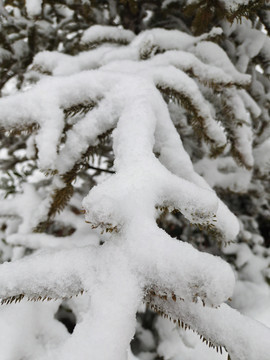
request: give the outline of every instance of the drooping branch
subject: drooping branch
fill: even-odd
[[[252,360],[257,360],[259,358],[263,360],[267,360],[269,352],[269,348],[268,335],[269,329],[257,321],[240,314],[239,312],[224,304],[216,309],[210,307],[204,306],[202,302],[193,303],[179,300],[175,301],[170,296],[165,300],[149,292],[144,300],[156,311],[164,314],[174,320],[181,325],[183,323],[192,329],[198,332],[199,335],[203,337],[205,342],[213,347],[221,346],[225,348],[228,352],[232,359],[237,360],[247,359]]]

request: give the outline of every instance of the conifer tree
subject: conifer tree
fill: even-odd
[[[0,204],[1,237],[0,294],[3,305],[0,312],[0,327],[5,335],[0,344],[1,359],[109,359],[204,359],[267,360],[270,352],[269,329],[253,317],[268,325],[265,305],[270,297],[269,284],[269,103],[269,4],[261,1],[134,1],[27,1],[1,1],[1,97],[0,101],[2,196]],[[27,336],[25,342],[20,338],[22,329]]]

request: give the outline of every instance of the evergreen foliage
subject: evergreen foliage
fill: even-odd
[[[1,179],[0,224],[1,238],[0,295],[2,305],[16,303],[0,309],[0,328],[12,336],[22,331],[26,322],[27,340],[23,345],[17,334],[11,346],[0,340],[0,353],[3,360],[70,359],[116,360],[127,359],[216,359],[249,360],[268,360],[270,329],[250,318],[255,317],[269,327],[266,306],[270,298],[269,282],[270,208],[269,202],[270,94],[270,6],[268,1],[178,0],[152,1],[128,0],[92,1],[8,0],[0,3],[1,22],[0,29],[0,113]],[[210,347],[209,351],[201,345],[200,339]]]

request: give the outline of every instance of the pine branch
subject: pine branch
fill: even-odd
[[[0,127],[0,135],[1,137],[1,133],[7,133],[8,136],[14,136],[24,134],[32,134],[32,133],[37,131],[40,127],[37,123],[31,123],[33,124],[28,124],[23,126],[21,125],[17,125],[19,126],[15,128],[11,128],[5,127],[6,128]]]
[[[66,119],[69,117],[72,117],[79,114],[85,114],[92,110],[96,105],[97,107],[97,102],[93,101],[88,101],[90,102],[84,103],[76,104],[64,109],[63,111]]]
[[[265,5],[265,0],[251,0],[246,4],[240,4],[237,9],[238,10],[233,11],[232,9],[229,13],[226,14],[226,19],[232,23],[235,19],[241,23],[243,17],[249,19],[253,16],[255,15],[256,16],[257,11]]]
[[[110,44],[114,45],[125,46],[129,44],[129,43],[127,40],[123,39],[103,38],[103,39],[99,39],[98,41],[84,43],[80,45],[80,50],[82,51],[86,51],[93,50],[99,47],[104,44]]]
[[[81,42],[81,46],[83,50],[87,50],[95,48],[101,45],[106,43],[111,44],[115,44],[120,46],[124,46],[129,44],[135,36],[133,32],[129,30],[120,29],[115,26],[108,26],[106,27],[98,25],[95,25],[86,30],[82,37]]]
[[[191,326],[181,318],[176,318],[167,310],[170,306],[171,302],[177,303],[186,301],[185,300],[176,295],[174,292],[167,289],[160,289],[152,285],[145,289],[145,294],[144,301],[149,309],[155,312],[160,316],[173,322],[175,325],[184,330],[191,330],[199,336],[203,343],[205,342],[206,345],[214,349],[222,355],[223,349],[227,351],[225,346],[218,344],[210,339],[205,337],[197,331],[197,329]],[[195,295],[193,302],[196,303],[199,301]],[[203,307],[205,307],[205,303],[203,299],[199,300],[202,301]]]
[[[72,184],[76,178],[78,174],[82,169],[90,167],[88,163],[90,155],[92,156],[99,151],[100,147],[104,144],[111,134],[113,129],[111,129],[98,136],[98,145],[94,146],[89,146],[86,152],[82,156],[81,160],[75,164],[71,170],[64,174],[59,175],[63,181],[65,185],[64,187],[59,189],[55,189],[52,195],[52,201],[48,212],[47,219],[38,225],[34,230],[34,232],[44,232],[47,226],[55,215],[63,210],[66,206],[70,200],[74,192],[74,188]],[[109,170],[105,171],[111,173]]]
[[[38,64],[34,64],[30,69],[31,71],[35,71],[41,74],[45,75],[52,76],[52,73],[44,68],[40,65]]]
[[[215,145],[215,140],[208,135],[207,130],[205,126],[205,119],[200,115],[199,111],[194,103],[192,98],[185,93],[181,93],[174,89],[163,86],[158,85],[157,87],[160,92],[166,97],[170,99],[178,104],[180,104],[184,107],[187,112],[191,114],[192,118],[191,124],[195,132],[199,137],[204,139],[206,142],[211,144],[211,150],[213,156],[217,156],[222,153],[226,145],[222,146]]]
[[[223,106],[221,109],[222,113],[222,121],[226,129],[228,134],[228,138],[231,144],[231,151],[232,155],[236,161],[240,166],[244,166],[247,170],[251,170],[253,167],[253,163],[249,157],[252,156],[252,143],[247,137],[248,133],[241,135],[238,134],[238,129],[244,128],[250,129],[252,125],[246,123],[245,119],[242,119],[237,116],[236,109],[232,105],[231,100],[233,97],[233,95],[228,93],[229,92],[224,91],[222,95],[221,99]],[[244,140],[248,146],[249,143],[249,148],[250,156],[247,153],[247,147],[243,150],[241,144]],[[246,139],[242,138],[246,135]]]
[[[88,168],[91,169],[96,170],[98,172],[104,172],[112,174],[115,174],[115,171],[112,171],[108,169],[104,169],[90,165],[88,165]]]

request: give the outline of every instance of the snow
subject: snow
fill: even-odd
[[[12,53],[11,55],[10,51],[7,50],[1,47],[0,48],[0,62],[1,64],[5,61],[10,59],[12,57]]]
[[[227,10],[231,11],[231,12],[235,11],[240,7],[238,6],[248,5],[250,3],[254,2],[254,0],[230,0],[228,1],[222,0],[222,2]]]
[[[245,165],[248,169],[252,168],[254,164],[254,160],[252,152],[252,148],[253,136],[251,127],[251,123],[250,114],[246,110],[246,108],[241,96],[234,90],[230,92],[226,89],[224,92],[224,99],[225,103],[229,110],[233,118],[231,126],[232,135],[234,139],[234,144],[236,151],[240,154],[241,160]],[[255,113],[258,114],[258,112]]]
[[[89,29],[85,31],[81,39],[82,44],[101,42],[99,41],[108,41],[123,42],[127,44],[131,42],[135,36],[133,32],[129,30],[122,29],[114,26],[112,26],[93,25]]]
[[[261,114],[261,110],[259,106],[252,98],[248,93],[247,91],[243,90],[239,90],[238,94],[242,99],[245,106],[250,112],[250,113],[254,118],[258,118]]]
[[[266,139],[265,141],[254,149],[254,153],[255,163],[256,168],[259,169],[259,170],[261,174],[266,174],[269,172],[270,166],[269,156],[270,146],[270,139]]]
[[[210,33],[202,35],[198,37],[194,37],[183,32],[176,30],[155,29],[143,31],[137,37],[130,31],[115,27],[95,25],[84,32],[81,40],[83,44],[90,42],[92,43],[105,41],[105,44],[93,50],[83,52],[74,57],[59,53],[45,51],[40,53],[35,56],[34,63],[42,68],[51,72],[56,75],[70,74],[82,70],[94,69],[104,64],[110,63],[115,60],[139,60],[140,56],[146,51],[148,47],[163,50],[178,50],[182,51],[186,50],[200,42],[207,39],[222,34],[221,28],[213,28]],[[126,47],[106,44],[106,41],[111,42],[122,42],[131,43]]]
[[[238,309],[244,314],[259,321],[269,327],[270,321],[268,307],[270,296],[269,286],[264,279],[269,277],[269,257],[268,259],[269,250],[263,246],[263,241],[257,241],[254,234],[249,233],[248,243],[254,242],[255,244],[252,250],[248,245],[244,243],[232,245],[223,250],[225,254],[230,254],[236,257],[236,261],[238,269],[238,277],[232,300],[232,306]]]
[[[250,3],[255,2],[255,0],[219,0],[225,8],[227,12],[228,11],[233,12],[237,11],[240,6],[244,6],[249,4]],[[189,5],[199,3],[199,0],[187,0],[187,5]],[[171,0],[166,0],[169,1]]]
[[[144,45],[148,46],[152,44],[163,50],[175,50],[173,49],[181,50],[185,50],[209,37],[217,36],[222,34],[222,28],[213,28],[209,34],[204,34],[197,37],[192,36],[183,32],[176,30],[168,30],[156,28],[157,29],[146,30],[143,32],[141,32],[133,42],[133,46]]]
[[[251,178],[251,172],[244,168],[238,167],[234,160],[230,156],[225,158],[219,158],[215,159],[205,158],[199,161],[194,165],[196,172],[200,174],[207,182],[212,188],[214,187],[218,188],[227,189],[234,192],[239,192],[239,193],[247,191],[250,184]]]
[[[3,217],[3,215],[16,216],[22,219],[22,222],[18,230],[20,233],[25,234],[29,233],[38,223],[46,210],[40,206],[41,199],[39,195],[35,190],[33,185],[29,184],[24,184],[23,189],[23,193],[16,196],[16,198],[8,199],[1,200],[1,206],[0,213]]]
[[[43,0],[26,0],[26,6],[27,12],[30,17],[33,17],[39,15],[41,11],[42,1]]]
[[[192,70],[195,76],[201,81],[207,84],[212,82],[224,85],[232,83],[236,80],[229,74],[223,71],[221,68],[213,66],[209,66],[201,61],[194,55],[183,51],[178,51],[172,50],[162,54],[160,54],[149,60],[151,65],[163,65],[170,64],[184,71],[188,71]]]
[[[156,325],[156,328],[160,337],[160,342],[158,348],[158,354],[166,359],[169,358],[173,360],[179,360],[183,359],[188,360],[193,360],[198,358],[201,360],[216,360],[227,359],[227,354],[224,349],[223,354],[221,354],[216,352],[216,350],[207,347],[200,339],[198,335],[194,333],[190,330],[185,330],[179,327],[175,324],[167,319],[163,319],[162,317],[158,317]]]
[[[209,65],[213,65],[222,69],[229,74],[238,82],[243,86],[245,86],[249,84],[251,80],[250,75],[239,73],[235,68],[228,57],[228,56],[224,50],[216,44],[212,42],[207,41],[201,41],[192,49],[191,49],[194,54],[201,60]]]
[[[49,349],[54,348],[67,339],[68,335],[64,326],[54,318],[54,313],[55,314],[59,305],[59,301],[52,303],[30,303],[26,301],[23,301],[19,304],[14,304],[0,308],[0,330],[1,328],[0,339],[1,353],[6,359],[25,358],[32,360],[37,359],[44,351],[44,344]]]
[[[269,37],[261,30],[255,29],[251,20],[243,18],[240,24],[236,19],[231,26],[225,26],[225,34],[234,36],[237,40],[238,45],[235,50],[235,53],[238,59],[236,65],[240,72],[246,72],[249,64],[251,60],[255,57],[259,55],[264,59],[268,59],[270,54],[269,51]],[[267,70],[267,62],[265,66]]]
[[[21,194],[1,201],[0,214],[16,217],[17,222],[10,225],[6,233],[6,242],[14,247],[12,262],[6,262],[0,266],[0,295],[4,304],[24,297],[35,300],[72,298],[79,318],[73,334],[69,336],[58,326],[55,336],[57,344],[51,340],[46,327],[42,336],[28,324],[29,343],[36,341],[32,357],[38,360],[73,360],[75,356],[81,360],[131,360],[130,342],[136,330],[136,313],[143,301],[157,306],[165,315],[184,322],[217,346],[224,346],[235,360],[267,360],[269,356],[269,329],[224,304],[234,293],[235,281],[239,282],[231,266],[219,257],[197,250],[187,242],[171,238],[166,232],[157,226],[158,208],[165,208],[170,212],[177,210],[191,223],[213,228],[217,232],[216,241],[227,243],[235,239],[242,227],[237,218],[218,197],[212,187],[219,187],[240,193],[248,188],[251,177],[251,170],[240,168],[231,156],[225,129],[217,120],[216,111],[202,89],[212,83],[218,91],[211,95],[225,98],[233,116],[232,128],[237,152],[243,156],[246,167],[253,167],[251,118],[260,116],[260,109],[246,92],[234,86],[248,86],[251,77],[236,70],[226,54],[219,46],[208,40],[221,33],[221,28],[213,29],[210,33],[195,37],[176,30],[152,29],[135,36],[132,32],[115,27],[103,27],[96,25],[85,31],[82,38],[83,44],[107,41],[128,45],[105,45],[74,57],[55,52],[44,52],[36,56],[34,63],[55,76],[44,76],[36,86],[24,92],[0,99],[0,124],[8,130],[18,126],[22,130],[36,123],[36,128],[27,142],[27,155],[30,159],[38,148],[38,168],[55,174],[44,192],[36,190],[35,184],[23,186]],[[62,221],[74,228],[74,232],[61,239],[49,234],[33,234],[33,228],[45,219],[52,202],[51,194],[66,186],[62,176],[80,164],[90,148],[99,145],[100,136],[110,131],[114,158],[114,173],[70,202],[79,210],[82,197],[86,223],[83,218],[70,213],[71,207],[55,217],[55,221]],[[213,148],[225,150],[225,154],[217,159],[205,157],[194,165],[171,118],[170,108],[158,89],[168,90],[180,97],[178,106],[183,117],[192,107],[193,121],[211,144],[202,146],[210,152]],[[185,346],[187,359],[193,359],[193,348],[201,348],[194,339],[177,330],[176,337],[180,334],[181,342],[165,335],[166,324],[158,326],[161,343],[158,349],[160,355],[178,360],[177,352]],[[262,281],[263,275],[259,270],[265,267],[264,259],[248,264],[252,254],[247,244],[230,250],[237,257],[236,266],[242,267],[247,264],[242,274],[251,282]],[[65,110],[80,104],[86,106],[92,103],[94,108],[74,119],[63,140],[63,130],[66,123]],[[270,147],[267,139],[254,150],[255,165],[265,174],[267,159],[262,154]],[[40,307],[28,307],[23,301],[21,305],[22,317],[35,316]],[[39,317],[48,316],[47,325],[51,326],[56,307],[47,305],[47,310]],[[146,353],[154,346],[150,334],[146,332],[145,359],[152,356]],[[28,12],[35,15],[37,3],[27,1]],[[44,340],[47,350],[41,354],[39,346],[40,335]],[[85,294],[80,308],[75,299],[81,292]],[[99,246],[100,234],[107,231],[103,245]],[[33,254],[23,257],[25,248],[35,250]],[[151,48],[148,60],[142,60],[142,54]],[[28,340],[24,349],[19,346],[13,352],[28,351]],[[212,355],[204,353],[201,358],[210,359]],[[155,55],[161,49],[164,53]]]
[[[221,344],[226,348],[232,359],[239,360],[244,359],[255,360],[259,358],[265,360],[269,357],[269,329],[257,321],[242,315],[237,311],[224,303],[217,309],[209,307],[205,307],[200,303],[191,303],[185,302],[175,303],[171,299],[169,315],[174,319],[178,319],[195,329],[207,340],[211,339],[213,345]],[[152,300],[158,308],[164,311],[164,305],[159,297],[155,296]]]

